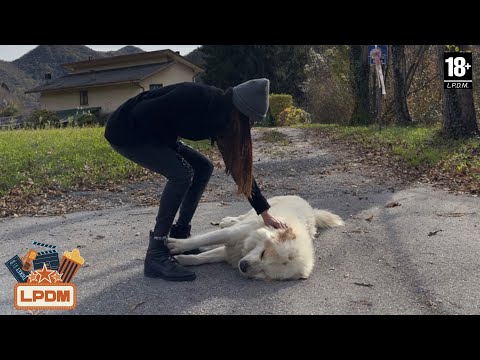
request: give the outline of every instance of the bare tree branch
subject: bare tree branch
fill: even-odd
[[[420,45],[416,52],[416,53],[411,63],[407,72],[406,81],[406,88],[407,94],[409,90],[415,74],[419,66],[424,55],[428,48],[428,45]]]
[[[417,92],[422,90],[431,82],[439,77],[440,77],[440,73],[437,74],[423,83],[421,86],[407,93],[407,96],[409,96]]]

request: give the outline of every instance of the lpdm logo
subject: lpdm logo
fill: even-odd
[[[65,251],[60,261],[56,246],[39,242],[33,241],[32,244],[38,246],[49,249],[48,250],[38,251],[31,249],[21,258],[17,255],[8,260],[5,264],[17,281],[14,290],[14,306],[20,310],[67,310],[74,309],[77,304],[77,292],[76,287],[72,280],[80,268],[85,262],[78,249],[73,249],[71,252]]]

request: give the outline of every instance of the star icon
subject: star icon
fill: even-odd
[[[52,283],[51,279],[50,278],[51,275],[56,272],[56,271],[48,269],[45,263],[44,264],[42,270],[38,271],[39,270],[35,271],[40,275],[40,279],[38,279],[39,283],[43,283],[45,282]]]
[[[39,275],[36,270],[35,272],[30,273],[30,275],[28,277],[28,283],[34,283],[38,282],[38,279]]]
[[[61,275],[62,274],[59,274],[56,270],[51,276],[51,278],[53,282],[53,283],[62,282]]]

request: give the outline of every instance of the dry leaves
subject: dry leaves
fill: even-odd
[[[435,230],[437,231],[430,232],[429,231],[428,236],[433,236],[437,234],[439,232],[444,230]]]
[[[388,208],[392,208],[397,206],[401,206],[401,204],[396,201],[392,201],[392,202],[387,203],[385,207]]]

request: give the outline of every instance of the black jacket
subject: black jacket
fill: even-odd
[[[178,137],[192,140],[215,139],[227,124],[233,106],[231,89],[224,91],[215,87],[194,83],[186,82],[171,85],[151,91],[146,91],[128,100],[112,113],[106,125],[105,138],[112,144],[118,146],[134,146],[138,144],[150,143],[174,145]],[[252,190],[252,197],[249,201],[258,214],[270,207],[254,179]]]

